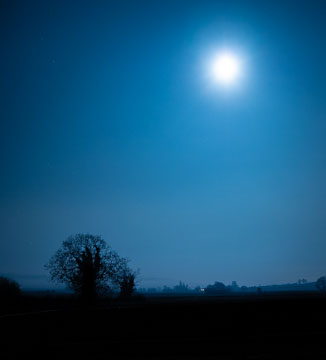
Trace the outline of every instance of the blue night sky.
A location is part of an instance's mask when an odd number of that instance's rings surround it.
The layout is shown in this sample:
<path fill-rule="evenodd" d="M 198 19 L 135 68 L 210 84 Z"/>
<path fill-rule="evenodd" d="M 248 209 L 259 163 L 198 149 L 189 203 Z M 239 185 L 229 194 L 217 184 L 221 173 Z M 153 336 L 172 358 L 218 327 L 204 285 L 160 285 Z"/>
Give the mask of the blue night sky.
<path fill-rule="evenodd" d="M 294 282 L 303 277 L 311 281 L 326 273 L 326 140 L 326 42 L 325 1 L 108 1 L 8 1 L 0 4 L 0 108 L 1 173 L 0 182 L 0 274 L 14 274 L 26 286 L 40 286 L 46 274 L 42 267 L 67 236 L 79 232 L 99 234 L 121 255 L 130 258 L 132 267 L 140 269 L 141 287 L 175 285 L 180 279 L 191 285 L 206 285 L 218 280 L 228 284 L 234 279 L 241 285 Z M 241 55 L 244 62 L 244 76 L 234 88 L 222 89 L 207 78 L 207 63 L 213 52 L 226 47 Z"/>

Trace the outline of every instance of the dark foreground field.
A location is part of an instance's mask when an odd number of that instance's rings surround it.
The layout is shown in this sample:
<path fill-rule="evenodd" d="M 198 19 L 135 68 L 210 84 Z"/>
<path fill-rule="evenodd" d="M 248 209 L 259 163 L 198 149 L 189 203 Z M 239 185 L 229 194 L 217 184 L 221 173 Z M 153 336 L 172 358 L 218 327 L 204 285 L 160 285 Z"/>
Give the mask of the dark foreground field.
<path fill-rule="evenodd" d="M 167 299 L 147 299 L 142 302 L 126 304 L 115 304 L 110 307 L 101 307 L 90 309 L 73 308 L 5 316 L 0 318 L 0 323 L 2 335 L 0 353 L 0 358 L 17 358 L 24 359 L 30 355 L 32 359 L 38 358 L 47 359 L 77 359 L 81 358 L 98 359 L 275 359 L 283 358 L 304 359 L 326 359 L 326 299 L 322 296 L 308 294 L 304 295 L 282 295 L 218 298 L 195 297 Z"/>

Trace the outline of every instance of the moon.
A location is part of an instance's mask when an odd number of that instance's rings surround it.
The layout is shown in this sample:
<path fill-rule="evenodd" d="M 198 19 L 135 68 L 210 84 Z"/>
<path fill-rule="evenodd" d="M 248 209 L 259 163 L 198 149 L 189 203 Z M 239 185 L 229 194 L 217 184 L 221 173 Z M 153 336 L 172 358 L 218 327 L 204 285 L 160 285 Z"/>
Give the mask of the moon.
<path fill-rule="evenodd" d="M 240 67 L 240 61 L 238 57 L 229 52 L 222 52 L 224 53 L 217 54 L 213 60 L 211 64 L 211 73 L 214 80 L 221 84 L 225 86 L 230 86 L 228 85 L 234 84 L 239 77 L 241 68 Z"/>

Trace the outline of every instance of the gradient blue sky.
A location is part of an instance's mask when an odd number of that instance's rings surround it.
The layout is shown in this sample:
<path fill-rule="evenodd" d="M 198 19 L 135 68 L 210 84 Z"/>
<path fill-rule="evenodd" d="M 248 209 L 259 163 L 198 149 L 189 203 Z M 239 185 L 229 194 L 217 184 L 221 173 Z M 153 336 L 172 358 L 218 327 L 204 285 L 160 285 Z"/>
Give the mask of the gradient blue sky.
<path fill-rule="evenodd" d="M 326 273 L 325 209 L 326 157 L 326 25 L 325 20 L 326 2 L 321 1 L 83 1 L 7 1 L 0 3 L 0 110 L 1 169 L 0 186 L 0 273 L 16 274 L 27 287 L 45 284 L 43 265 L 68 235 L 80 232 L 99 234 L 118 252 L 132 260 L 131 265 L 141 270 L 141 286 L 172 285 L 181 280 L 193 285 L 206 285 L 217 280 L 228 283 L 235 279 L 241 285 L 293 282 L 302 277 L 313 280 Z M 237 52 L 245 62 L 245 76 L 236 88 L 225 91 L 212 85 L 206 74 L 206 63 L 214 52 L 226 47 Z"/>

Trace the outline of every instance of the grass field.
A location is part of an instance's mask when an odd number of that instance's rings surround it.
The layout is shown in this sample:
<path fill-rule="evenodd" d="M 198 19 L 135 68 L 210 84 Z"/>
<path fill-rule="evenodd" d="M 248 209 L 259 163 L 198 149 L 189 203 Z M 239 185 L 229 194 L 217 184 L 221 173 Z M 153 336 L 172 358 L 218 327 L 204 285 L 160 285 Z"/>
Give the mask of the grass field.
<path fill-rule="evenodd" d="M 70 307 L 65 309 L 26 313 L 1 317 L 0 324 L 3 335 L 0 358 L 24 358 L 30 354 L 32 358 L 55 359 L 72 359 L 76 358 L 103 359 L 277 359 L 283 357 L 298 359 L 326 359 L 326 297 L 315 294 L 274 294 L 270 295 L 234 297 L 196 297 L 152 298 L 132 303 L 115 303 L 110 306 L 104 306 L 85 309 Z"/>

